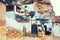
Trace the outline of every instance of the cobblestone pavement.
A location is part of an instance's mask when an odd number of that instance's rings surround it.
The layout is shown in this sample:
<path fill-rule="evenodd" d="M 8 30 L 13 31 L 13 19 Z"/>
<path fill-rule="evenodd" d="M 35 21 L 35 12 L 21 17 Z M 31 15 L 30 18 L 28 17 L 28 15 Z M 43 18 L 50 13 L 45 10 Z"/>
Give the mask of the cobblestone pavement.
<path fill-rule="evenodd" d="M 6 36 L 4 35 L 0 35 L 0 40 L 6 40 Z"/>
<path fill-rule="evenodd" d="M 39 37 L 27 37 L 15 38 L 6 38 L 5 36 L 1 36 L 0 34 L 0 40 L 60 40 L 60 37 L 49 36 Z"/>
<path fill-rule="evenodd" d="M 20 39 L 18 38 L 7 38 L 7 40 L 51 40 L 51 36 L 46 36 L 42 37 L 21 37 Z"/>

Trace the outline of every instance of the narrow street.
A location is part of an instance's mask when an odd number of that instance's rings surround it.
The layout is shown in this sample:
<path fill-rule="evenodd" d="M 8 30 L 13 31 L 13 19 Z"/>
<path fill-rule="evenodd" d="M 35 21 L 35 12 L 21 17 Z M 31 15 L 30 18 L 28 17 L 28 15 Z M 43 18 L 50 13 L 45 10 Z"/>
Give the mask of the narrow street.
<path fill-rule="evenodd" d="M 42 37 L 21 37 L 20 39 L 18 38 L 7 38 L 7 40 L 60 40 L 60 37 L 56 37 L 50 36 L 46 36 Z"/>

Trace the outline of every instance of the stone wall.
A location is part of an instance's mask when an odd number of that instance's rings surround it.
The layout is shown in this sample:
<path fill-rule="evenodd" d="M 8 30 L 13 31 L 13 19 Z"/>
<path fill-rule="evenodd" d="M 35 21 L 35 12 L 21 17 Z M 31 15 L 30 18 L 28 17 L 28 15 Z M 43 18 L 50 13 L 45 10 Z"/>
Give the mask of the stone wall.
<path fill-rule="evenodd" d="M 6 26 L 6 5 L 4 3 L 0 2 L 0 26 L 3 30 L 2 32 L 0 28 L 0 34 L 3 34 L 4 32 L 4 30 Z"/>
<path fill-rule="evenodd" d="M 6 5 L 4 3 L 0 2 L 0 20 L 5 20 L 6 18 L 5 19 L 6 15 Z"/>

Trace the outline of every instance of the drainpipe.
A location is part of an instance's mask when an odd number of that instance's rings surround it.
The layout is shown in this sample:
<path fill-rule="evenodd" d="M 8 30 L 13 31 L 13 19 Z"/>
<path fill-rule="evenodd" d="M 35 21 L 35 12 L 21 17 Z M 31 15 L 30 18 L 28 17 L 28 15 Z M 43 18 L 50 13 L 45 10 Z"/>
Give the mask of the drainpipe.
<path fill-rule="evenodd" d="M 14 5 L 14 15 L 15 17 L 16 11 L 16 5 Z M 16 18 L 14 18 L 14 19 L 15 19 Z"/>
<path fill-rule="evenodd" d="M 17 0 L 13 1 L 15 2 L 14 7 L 14 16 L 16 14 L 16 10 Z M 15 19 L 15 18 L 14 17 L 14 19 Z"/>

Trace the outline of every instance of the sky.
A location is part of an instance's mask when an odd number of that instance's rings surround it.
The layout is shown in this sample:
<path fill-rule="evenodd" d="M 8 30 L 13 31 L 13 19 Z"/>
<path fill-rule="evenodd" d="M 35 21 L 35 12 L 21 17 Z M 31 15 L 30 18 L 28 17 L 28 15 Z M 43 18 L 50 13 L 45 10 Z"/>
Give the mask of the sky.
<path fill-rule="evenodd" d="M 51 4 L 52 4 L 53 8 L 54 11 L 56 16 L 60 16 L 60 0 L 50 0 Z"/>

